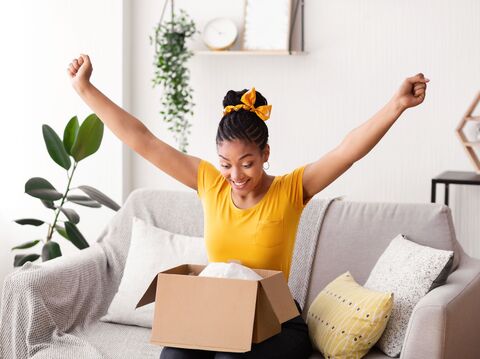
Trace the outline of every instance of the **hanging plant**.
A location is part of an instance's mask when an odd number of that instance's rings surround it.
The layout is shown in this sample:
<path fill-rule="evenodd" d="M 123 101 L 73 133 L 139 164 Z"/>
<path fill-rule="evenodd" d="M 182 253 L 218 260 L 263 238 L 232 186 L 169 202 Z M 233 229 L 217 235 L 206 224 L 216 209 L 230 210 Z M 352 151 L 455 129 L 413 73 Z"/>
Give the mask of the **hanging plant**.
<path fill-rule="evenodd" d="M 194 105 L 192 95 L 193 91 L 189 84 L 190 76 L 189 70 L 186 64 L 189 59 L 193 56 L 193 52 L 186 47 L 186 40 L 193 36 L 196 31 L 195 24 L 185 11 L 180 10 L 179 14 L 175 14 L 173 0 L 171 0 L 171 11 L 172 15 L 170 20 L 162 24 L 163 14 L 167 3 L 166 1 L 159 24 L 155 28 L 154 36 L 149 38 L 155 47 L 155 52 L 154 61 L 155 71 L 153 82 L 154 87 L 160 85 L 163 87 L 163 93 L 161 101 L 162 109 L 160 112 L 162 118 L 168 125 L 168 130 L 173 133 L 175 141 L 182 152 L 186 153 L 191 124 L 188 116 L 193 115 L 193 109 Z"/>

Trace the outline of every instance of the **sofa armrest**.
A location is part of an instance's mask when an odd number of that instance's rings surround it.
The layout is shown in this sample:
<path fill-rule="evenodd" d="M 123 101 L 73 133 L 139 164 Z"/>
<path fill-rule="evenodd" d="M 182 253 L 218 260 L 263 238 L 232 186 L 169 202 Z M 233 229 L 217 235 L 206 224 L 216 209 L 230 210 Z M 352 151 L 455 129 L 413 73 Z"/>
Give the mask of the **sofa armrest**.
<path fill-rule="evenodd" d="M 63 256 L 41 264 L 27 263 L 21 268 L 7 276 L 3 285 L 2 299 L 0 310 L 0 357 L 6 358 L 15 357 L 27 358 L 40 349 L 55 336 L 59 336 L 75 328 L 84 326 L 104 314 L 109 304 L 105 291 L 110 283 L 107 268 L 107 260 L 102 247 L 98 243 L 71 256 Z"/>
<path fill-rule="evenodd" d="M 480 311 L 478 307 L 480 299 L 480 261 L 472 258 L 464 254 L 457 270 L 448 277 L 446 284 L 431 291 L 417 304 L 410 319 L 401 355 L 405 359 L 415 358 L 448 359 L 460 358 L 464 359 L 477 358 L 480 351 L 480 341 L 477 336 L 480 331 Z"/>

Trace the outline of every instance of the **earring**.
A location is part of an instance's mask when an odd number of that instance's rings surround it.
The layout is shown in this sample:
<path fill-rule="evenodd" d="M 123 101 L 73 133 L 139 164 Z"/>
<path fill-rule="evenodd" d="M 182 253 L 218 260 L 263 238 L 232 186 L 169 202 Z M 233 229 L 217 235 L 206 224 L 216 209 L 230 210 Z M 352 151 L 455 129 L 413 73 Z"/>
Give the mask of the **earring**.
<path fill-rule="evenodd" d="M 265 170 L 268 170 L 270 167 L 270 165 L 268 161 L 266 161 L 263 166 L 264 171 Z M 265 168 L 265 163 L 267 165 Z"/>

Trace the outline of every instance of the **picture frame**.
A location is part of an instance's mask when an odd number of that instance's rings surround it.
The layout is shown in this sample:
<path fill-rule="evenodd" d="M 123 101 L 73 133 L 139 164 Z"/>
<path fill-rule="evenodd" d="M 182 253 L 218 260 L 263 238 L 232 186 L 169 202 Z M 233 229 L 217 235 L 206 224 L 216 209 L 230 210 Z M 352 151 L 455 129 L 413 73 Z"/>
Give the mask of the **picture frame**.
<path fill-rule="evenodd" d="M 243 38 L 242 50 L 249 51 L 288 51 L 291 27 L 291 10 L 292 0 L 245 0 L 245 12 Z"/>

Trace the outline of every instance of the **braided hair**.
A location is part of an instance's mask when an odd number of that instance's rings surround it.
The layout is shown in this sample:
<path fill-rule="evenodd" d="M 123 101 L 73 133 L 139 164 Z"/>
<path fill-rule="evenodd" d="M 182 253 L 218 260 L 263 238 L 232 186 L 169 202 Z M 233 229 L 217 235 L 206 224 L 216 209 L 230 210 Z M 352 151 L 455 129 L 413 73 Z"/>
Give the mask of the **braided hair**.
<path fill-rule="evenodd" d="M 231 141 L 236 139 L 254 143 L 263 151 L 268 143 L 268 129 L 264 121 L 253 112 L 241 108 L 240 110 L 231 112 L 223 116 L 219 124 L 217 132 L 216 141 L 217 147 L 224 141 Z M 245 89 L 241 91 L 229 90 L 223 100 L 223 107 L 231 105 L 235 106 L 242 103 L 240 98 L 249 90 Z M 267 105 L 267 100 L 257 90 L 256 95 L 255 107 Z"/>

